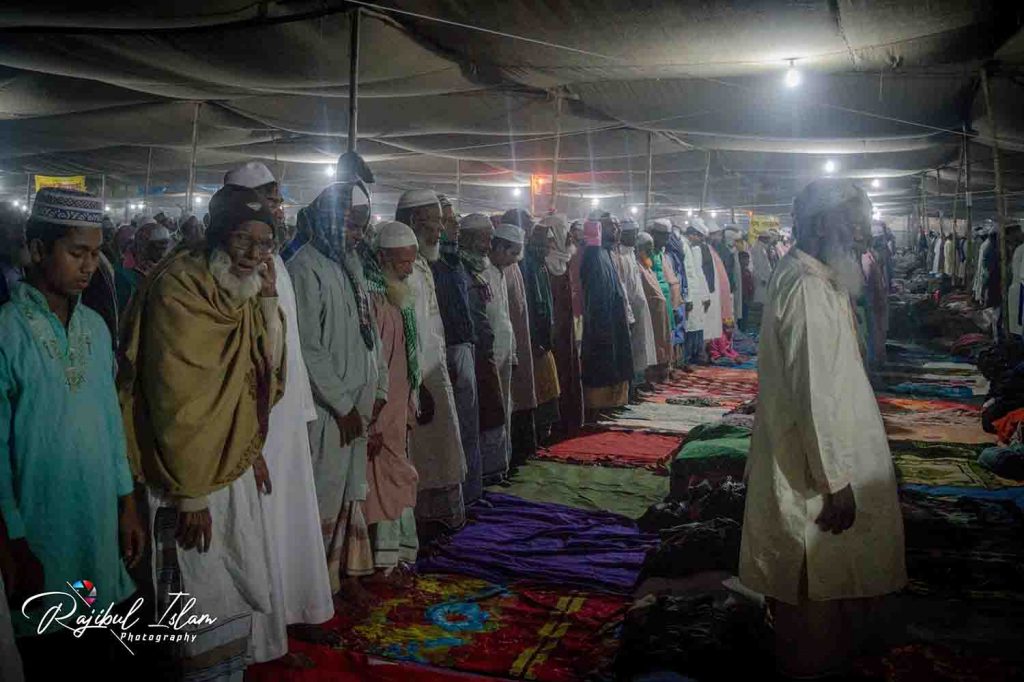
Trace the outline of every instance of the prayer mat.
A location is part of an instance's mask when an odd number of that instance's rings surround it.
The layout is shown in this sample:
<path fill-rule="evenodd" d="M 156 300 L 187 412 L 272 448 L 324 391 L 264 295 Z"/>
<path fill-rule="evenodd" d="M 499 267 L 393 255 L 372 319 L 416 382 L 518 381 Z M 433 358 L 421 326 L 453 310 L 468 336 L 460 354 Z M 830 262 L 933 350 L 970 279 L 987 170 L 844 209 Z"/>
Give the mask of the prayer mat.
<path fill-rule="evenodd" d="M 421 558 L 417 565 L 420 573 L 459 573 L 501 584 L 517 581 L 552 588 L 584 589 L 588 591 L 626 594 L 632 591 L 646 552 L 658 544 L 657 535 L 641 534 L 634 521 L 613 513 L 584 511 L 562 505 L 529 501 L 508 495 L 489 493 L 472 510 L 470 523 L 443 543 L 431 547 L 429 555 Z"/>
<path fill-rule="evenodd" d="M 289 653 L 306 655 L 317 667 L 310 669 L 296 669 L 277 661 L 253 665 L 246 670 L 245 682 L 365 682 L 370 679 L 379 682 L 493 682 L 494 678 L 416 663 L 380 659 L 361 652 L 342 648 L 336 649 L 323 645 L 315 645 L 293 639 L 289 639 Z"/>
<path fill-rule="evenodd" d="M 1002 657 L 984 657 L 961 653 L 948 646 L 916 643 L 892 649 L 881 658 L 861 659 L 850 679 L 858 681 L 917 682 L 924 680 L 931 682 L 975 682 L 980 679 L 989 682 L 1008 682 L 1021 679 L 1024 673 L 1020 666 Z"/>
<path fill-rule="evenodd" d="M 664 465 L 681 446 L 682 438 L 678 436 L 663 435 L 634 431 L 606 431 L 591 433 L 568 439 L 538 451 L 538 457 L 566 461 L 595 464 L 608 464 L 626 467 L 643 467 L 651 469 L 664 469 Z"/>
<path fill-rule="evenodd" d="M 728 410 L 724 407 L 704 407 L 669 404 L 663 398 L 660 402 L 654 401 L 629 406 L 617 412 L 612 418 L 598 422 L 601 428 L 655 431 L 664 433 L 685 434 L 695 427 L 707 423 L 719 421 Z"/>
<path fill-rule="evenodd" d="M 890 445 L 898 479 L 901 484 L 914 484 L 934 486 L 972 487 L 990 490 L 1024 486 L 1024 482 L 999 477 L 979 464 L 977 460 L 983 447 L 965 444 L 945 443 L 932 443 L 913 441 L 892 441 Z"/>
<path fill-rule="evenodd" d="M 519 468 L 509 483 L 489 488 L 493 492 L 503 493 L 536 502 L 554 503 L 585 510 L 614 512 L 632 519 L 639 518 L 650 505 L 665 498 L 669 489 L 668 477 L 642 469 L 629 469 L 568 464 L 543 460 L 531 462 Z"/>
<path fill-rule="evenodd" d="M 715 398 L 723 408 L 732 409 L 747 401 L 756 397 L 758 387 L 757 370 L 709 366 L 697 366 L 692 373 L 679 372 L 676 379 L 660 385 L 651 400 L 657 402 L 663 402 L 671 397 L 708 397 Z"/>
<path fill-rule="evenodd" d="M 900 496 L 905 528 L 909 590 L 919 594 L 941 594 L 966 598 L 995 598 L 1005 600 L 1024 601 L 1024 513 L 1011 501 L 927 495 L 916 491 L 902 490 Z"/>
<path fill-rule="evenodd" d="M 624 597 L 501 586 L 481 580 L 454 575 L 416 576 L 411 587 L 397 588 L 386 585 L 367 586 L 378 600 L 369 617 L 356 623 L 339 616 L 329 623 L 343 636 L 343 651 L 334 651 L 326 647 L 296 646 L 291 651 L 315 651 L 314 661 L 323 666 L 289 677 L 278 663 L 255 667 L 258 682 L 274 680 L 366 680 L 439 682 L 481 679 L 479 675 L 508 679 L 572 682 L 601 674 L 610 667 L 618 646 L 616 632 L 629 605 Z M 324 674 L 338 669 L 360 673 L 364 676 L 338 677 Z M 404 662 L 399 666 L 389 666 L 366 656 Z M 282 675 L 263 674 L 267 670 Z"/>
<path fill-rule="evenodd" d="M 995 440 L 995 436 L 984 431 L 980 410 L 973 406 L 942 401 L 915 401 L 931 406 L 925 409 L 905 409 L 892 398 L 879 398 L 879 404 L 888 437 L 892 440 L 905 440 L 928 441 L 947 443 L 992 444 Z"/>
<path fill-rule="evenodd" d="M 947 399 L 970 399 L 976 395 L 976 390 L 980 390 L 979 395 L 983 395 L 985 390 L 976 389 L 965 385 L 950 385 L 935 383 L 911 382 L 904 382 L 884 388 L 885 392 L 903 395 L 908 395 L 920 397 L 933 397 Z"/>

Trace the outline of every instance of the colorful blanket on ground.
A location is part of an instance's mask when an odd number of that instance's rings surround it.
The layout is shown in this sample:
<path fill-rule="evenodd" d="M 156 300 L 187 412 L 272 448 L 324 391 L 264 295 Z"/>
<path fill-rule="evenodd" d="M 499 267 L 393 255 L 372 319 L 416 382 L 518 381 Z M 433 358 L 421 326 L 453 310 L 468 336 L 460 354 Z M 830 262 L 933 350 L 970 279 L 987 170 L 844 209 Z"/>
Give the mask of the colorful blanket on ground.
<path fill-rule="evenodd" d="M 420 573 L 460 573 L 503 584 L 519 581 L 549 588 L 583 589 L 588 591 L 627 594 L 632 591 L 647 550 L 657 546 L 657 536 L 641 533 L 632 520 L 607 512 L 589 512 L 561 505 L 529 501 L 507 495 L 487 493 L 480 504 L 475 505 L 470 514 L 470 523 L 446 541 L 431 548 L 431 553 L 417 562 Z"/>
<path fill-rule="evenodd" d="M 663 469 L 664 465 L 679 448 L 683 439 L 678 436 L 655 434 L 638 431 L 608 431 L 592 433 L 565 440 L 547 448 L 543 448 L 537 453 L 540 458 L 595 464 L 607 464 L 628 467 L 643 467 L 653 469 Z"/>
<path fill-rule="evenodd" d="M 931 495 L 914 490 L 903 489 L 900 494 L 905 526 L 908 572 L 911 591 L 920 594 L 943 594 L 962 597 L 1024 600 L 1024 513 L 1010 500 L 988 500 L 975 498 Z"/>
<path fill-rule="evenodd" d="M 289 676 L 281 665 L 256 666 L 256 681 L 368 680 L 437 682 L 481 679 L 476 675 L 551 682 L 573 682 L 589 678 L 609 668 L 617 648 L 616 633 L 629 603 L 622 597 L 574 592 L 558 592 L 514 586 L 504 587 L 473 578 L 451 575 L 417 576 L 412 586 L 404 589 L 381 585 L 370 588 L 379 600 L 368 618 L 355 624 L 338 617 L 331 624 L 339 629 L 346 651 L 333 651 L 324 647 L 310 647 L 320 655 L 313 659 L 323 667 Z M 398 669 L 379 663 L 367 665 L 364 654 L 405 663 Z M 363 677 L 324 675 L 339 669 L 366 673 Z M 265 670 L 280 675 L 262 675 Z M 454 671 L 477 674 L 464 676 Z M 308 648 L 291 649 L 306 652 Z"/>
<path fill-rule="evenodd" d="M 680 372 L 674 380 L 658 386 L 658 390 L 649 398 L 653 402 L 664 402 L 669 398 L 692 397 L 715 398 L 719 405 L 727 409 L 732 409 L 757 396 L 758 383 L 757 370 L 712 366 L 700 366 L 695 368 L 690 374 Z"/>
<path fill-rule="evenodd" d="M 890 393 L 922 397 L 932 397 L 946 399 L 969 399 L 974 397 L 975 389 L 970 386 L 949 384 L 916 382 L 902 382 L 896 385 L 885 387 L 885 391 Z"/>
<path fill-rule="evenodd" d="M 629 469 L 567 464 L 559 462 L 538 460 L 519 467 L 511 483 L 491 488 L 492 492 L 502 493 L 537 502 L 554 503 L 585 510 L 613 512 L 631 518 L 639 518 L 652 503 L 663 500 L 668 492 L 668 477 L 642 469 Z"/>
<path fill-rule="evenodd" d="M 685 434 L 701 424 L 719 421 L 728 410 L 724 407 L 708 407 L 667 403 L 662 395 L 662 400 L 642 403 L 638 405 L 631 405 L 617 412 L 613 417 L 599 422 L 599 427 L 614 430 L 626 429 L 634 431 L 639 430 L 671 434 Z"/>
<path fill-rule="evenodd" d="M 976 406 L 947 401 L 891 397 L 879 397 L 878 402 L 890 440 L 911 440 L 950 443 L 992 443 L 996 438 L 982 429 L 980 409 Z"/>
<path fill-rule="evenodd" d="M 1024 482 L 1002 478 L 983 467 L 977 461 L 983 446 L 952 443 L 933 443 L 913 441 L 891 441 L 890 445 L 899 482 L 903 484 L 980 488 L 990 490 L 1024 486 Z"/>

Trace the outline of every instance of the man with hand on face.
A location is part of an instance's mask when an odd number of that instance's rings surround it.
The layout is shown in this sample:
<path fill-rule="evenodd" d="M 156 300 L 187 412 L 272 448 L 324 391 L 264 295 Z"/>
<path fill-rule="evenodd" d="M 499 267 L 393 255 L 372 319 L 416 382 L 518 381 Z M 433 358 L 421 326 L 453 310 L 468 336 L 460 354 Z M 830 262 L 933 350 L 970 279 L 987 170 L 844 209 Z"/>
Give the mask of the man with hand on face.
<path fill-rule="evenodd" d="M 197 638 L 180 649 L 181 664 L 188 675 L 212 671 L 239 673 L 253 660 L 252 615 L 271 611 L 268 559 L 260 494 L 270 494 L 271 482 L 262 454 L 270 411 L 283 392 L 285 339 L 275 283 L 273 217 L 252 189 L 227 185 L 210 200 L 211 225 L 202 248 L 180 249 L 153 269 L 135 295 L 126 315 L 118 382 L 130 456 L 137 474 L 147 483 L 157 576 L 157 602 L 167 608 L 177 591 L 187 592 L 196 599 L 196 611 L 218 618 L 216 624 L 193 631 Z"/>
<path fill-rule="evenodd" d="M 341 593 L 336 605 L 357 617 L 367 612 L 371 598 L 358 580 L 375 572 L 363 507 L 367 498 L 367 442 L 365 434 L 375 406 L 387 400 L 387 365 L 381 356 L 379 334 L 373 322 L 358 248 L 370 218 L 369 195 L 361 181 L 333 183 L 299 213 L 294 255 L 286 262 L 295 290 L 302 353 L 312 386 L 317 419 L 309 425 L 314 478 L 332 593 Z"/>
<path fill-rule="evenodd" d="M 870 240 L 871 204 L 863 190 L 845 180 L 825 179 L 810 184 L 794 199 L 795 247 L 781 259 L 768 288 L 759 349 L 759 400 L 747 469 L 747 493 L 738 576 L 745 585 L 767 596 L 774 611 L 777 663 L 783 675 L 808 678 L 843 672 L 855 652 L 870 612 L 878 606 L 876 598 L 899 590 L 906 584 L 903 525 L 891 455 L 879 409 L 860 357 L 851 301 L 864 286 L 858 251 Z"/>
<path fill-rule="evenodd" d="M 39 618 L 60 600 L 34 598 L 22 612 L 24 600 L 44 592 L 66 592 L 69 584 L 87 577 L 96 586 L 96 609 L 108 608 L 129 598 L 136 589 L 125 568 L 133 567 L 143 555 L 145 534 L 137 516 L 123 430 L 113 378 L 114 359 L 109 331 L 99 315 L 79 302 L 98 266 L 102 241 L 102 202 L 85 192 L 47 188 L 37 194 L 26 229 L 30 257 L 22 281 L 12 284 L 10 301 L 0 307 L 0 475 L 0 559 L 8 547 L 12 561 L 0 563 L 12 607 L 12 618 L 28 679 L 48 679 L 66 663 L 68 656 L 111 662 L 105 639 L 82 641 L 54 624 L 39 633 Z"/>
<path fill-rule="evenodd" d="M 408 570 L 396 570 L 416 561 L 418 542 L 414 514 L 418 478 L 417 472 L 407 456 L 408 432 L 415 418 L 420 376 L 414 295 L 407 283 L 417 257 L 418 245 L 416 234 L 407 226 L 397 221 L 378 226 L 372 253 L 365 261 L 364 268 L 371 307 L 380 337 L 382 356 L 387 365 L 388 389 L 386 402 L 377 401 L 369 425 L 366 516 L 374 558 L 375 578 L 402 585 L 411 577 Z"/>

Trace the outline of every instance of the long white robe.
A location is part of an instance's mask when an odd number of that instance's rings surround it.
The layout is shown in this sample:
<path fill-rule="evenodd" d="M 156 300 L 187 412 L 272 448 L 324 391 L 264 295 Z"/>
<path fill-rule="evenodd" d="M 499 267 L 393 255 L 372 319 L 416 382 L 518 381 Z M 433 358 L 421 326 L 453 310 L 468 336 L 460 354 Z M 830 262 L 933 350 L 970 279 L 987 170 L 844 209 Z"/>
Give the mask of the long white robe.
<path fill-rule="evenodd" d="M 751 589 L 790 604 L 799 604 L 802 598 L 825 600 L 879 596 L 899 590 L 906 584 L 903 525 L 891 455 L 878 406 L 862 363 L 849 296 L 832 284 L 830 269 L 796 248 L 781 262 L 768 293 L 760 341 L 758 406 L 746 475 L 748 484 L 740 560 L 740 580 Z M 850 529 L 838 535 L 822 532 L 815 523 L 823 507 L 824 494 L 841 490 L 850 483 L 857 506 L 856 521 Z M 801 594 L 800 580 L 806 566 L 807 594 Z"/>
<path fill-rule="evenodd" d="M 684 266 L 687 291 L 685 298 L 686 303 L 692 304 L 692 308 L 687 312 L 686 327 L 687 332 L 703 331 L 705 326 L 705 316 L 710 313 L 704 311 L 704 302 L 710 303 L 711 298 L 701 264 L 703 259 L 700 247 L 689 243 L 689 241 L 684 239 Z"/>
<path fill-rule="evenodd" d="M 946 238 L 943 243 L 943 274 L 952 277 L 956 274 L 956 269 L 957 261 L 955 249 L 955 240 L 952 238 Z"/>
<path fill-rule="evenodd" d="M 624 289 L 627 305 L 631 311 L 634 321 L 631 331 L 631 342 L 634 372 L 643 372 L 646 368 L 657 364 L 657 354 L 652 319 L 643 285 L 639 262 L 637 260 L 635 247 L 620 245 L 612 255 Z"/>
<path fill-rule="evenodd" d="M 933 246 L 931 271 L 931 274 L 941 274 L 942 270 L 941 268 L 944 251 L 944 239 L 940 238 L 937 238 Z"/>
<path fill-rule="evenodd" d="M 256 614 L 253 626 L 256 662 L 274 660 L 288 651 L 286 625 L 296 623 L 318 624 L 328 620 L 335 614 L 316 497 L 308 424 L 317 418 L 308 376 L 301 350 L 294 289 L 284 263 L 279 256 L 275 258 L 278 303 L 285 317 L 286 352 L 286 380 L 284 394 L 271 411 L 267 436 L 263 450 L 272 484 L 272 495 L 261 497 L 268 545 L 268 561 L 270 569 L 271 609 L 269 614 Z"/>
<path fill-rule="evenodd" d="M 760 242 L 756 242 L 750 249 L 751 255 L 750 264 L 753 277 L 754 287 L 754 297 L 752 303 L 757 304 L 764 304 L 767 299 L 767 287 L 772 275 L 772 270 L 770 262 L 767 255 L 766 246 Z"/>
<path fill-rule="evenodd" d="M 461 484 L 465 478 L 466 468 L 452 386 L 447 366 L 447 354 L 443 325 L 432 272 L 429 263 L 420 255 L 415 262 L 413 272 L 407 280 L 416 297 L 415 308 L 419 346 L 419 360 L 422 382 L 434 400 L 434 417 L 428 424 L 415 424 L 410 435 L 409 455 L 419 475 L 419 490 L 439 489 Z"/>
<path fill-rule="evenodd" d="M 493 345 L 493 351 L 495 362 L 499 368 L 507 363 L 517 364 L 517 352 L 515 336 L 509 310 L 508 286 L 506 281 L 504 272 L 488 260 L 482 274 L 489 287 L 491 296 L 486 305 L 486 311 L 488 319 L 491 325 L 494 338 Z"/>
<path fill-rule="evenodd" d="M 714 274 L 715 291 L 709 291 L 710 305 L 704 319 L 704 343 L 720 338 L 723 334 L 722 313 L 722 297 L 723 293 L 716 266 Z M 705 246 L 711 251 L 713 260 L 717 257 L 712 246 L 707 244 Z M 698 264 L 699 271 L 703 274 L 703 266 Z M 702 248 L 696 251 L 703 258 Z M 704 280 L 708 282 L 705 275 Z"/>
<path fill-rule="evenodd" d="M 1008 290 L 1009 330 L 1011 334 L 1021 335 L 1024 331 L 1024 243 L 1015 249 L 1012 258 L 1011 282 Z"/>

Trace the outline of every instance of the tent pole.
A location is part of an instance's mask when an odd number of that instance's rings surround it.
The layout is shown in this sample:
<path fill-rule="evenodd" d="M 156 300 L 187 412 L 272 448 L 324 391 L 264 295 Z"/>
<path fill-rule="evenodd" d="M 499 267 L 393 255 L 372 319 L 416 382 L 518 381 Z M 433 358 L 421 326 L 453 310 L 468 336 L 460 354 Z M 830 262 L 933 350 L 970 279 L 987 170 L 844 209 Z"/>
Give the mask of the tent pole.
<path fill-rule="evenodd" d="M 646 227 L 650 220 L 650 210 L 653 179 L 653 131 L 648 131 L 647 167 L 645 198 L 643 219 L 643 223 Z"/>
<path fill-rule="evenodd" d="M 148 199 L 150 188 L 151 169 L 152 163 L 153 149 L 150 145 L 148 152 L 147 168 L 145 181 L 143 203 L 143 216 L 149 211 L 148 203 Z"/>
<path fill-rule="evenodd" d="M 968 259 L 968 282 L 973 282 L 976 262 L 975 253 L 975 242 L 973 238 L 972 207 L 971 179 L 970 139 L 966 123 L 962 125 L 963 135 L 964 181 L 966 233 L 968 237 L 967 247 Z"/>
<path fill-rule="evenodd" d="M 923 233 L 927 234 L 929 231 L 929 227 L 927 215 L 926 177 L 926 173 L 922 173 L 920 182 L 921 196 L 921 228 Z"/>
<path fill-rule="evenodd" d="M 106 186 L 106 173 L 101 174 L 101 189 L 100 196 L 101 200 L 104 204 L 104 213 L 105 210 Z"/>
<path fill-rule="evenodd" d="M 455 206 L 457 215 L 461 212 L 462 179 L 461 170 L 461 160 L 456 158 L 456 201 Z"/>
<path fill-rule="evenodd" d="M 358 109 L 358 74 L 361 8 L 356 8 L 351 15 L 350 24 L 350 62 L 349 85 L 349 119 L 347 149 L 350 153 L 356 151 Z"/>
<path fill-rule="evenodd" d="M 196 175 L 196 160 L 199 125 L 198 127 L 201 102 L 195 102 L 194 107 L 192 134 L 192 143 L 186 199 L 186 213 L 192 215 L 194 208 L 194 190 Z"/>
<path fill-rule="evenodd" d="M 557 212 L 557 197 L 560 151 L 562 100 L 561 90 L 557 90 L 555 96 L 556 115 L 555 119 L 556 129 L 552 174 L 550 208 L 552 212 Z"/>
<path fill-rule="evenodd" d="M 1002 289 L 1001 324 L 1003 334 L 1008 336 L 1008 327 L 1007 266 L 1006 221 L 1002 169 L 996 124 L 993 113 L 987 68 L 982 66 L 981 73 L 982 88 L 987 110 L 987 116 L 991 133 L 993 149 L 993 160 L 995 175 L 995 194 L 998 225 L 999 250 L 1000 260 L 1000 285 Z"/>
<path fill-rule="evenodd" d="M 27 173 L 26 193 L 26 197 L 25 202 L 26 210 L 28 210 L 30 203 L 32 192 L 32 188 L 34 177 L 33 173 Z"/>
<path fill-rule="evenodd" d="M 710 149 L 707 153 L 707 161 L 704 180 L 703 188 L 698 212 L 703 213 L 708 191 L 709 179 L 711 160 L 711 153 Z"/>

